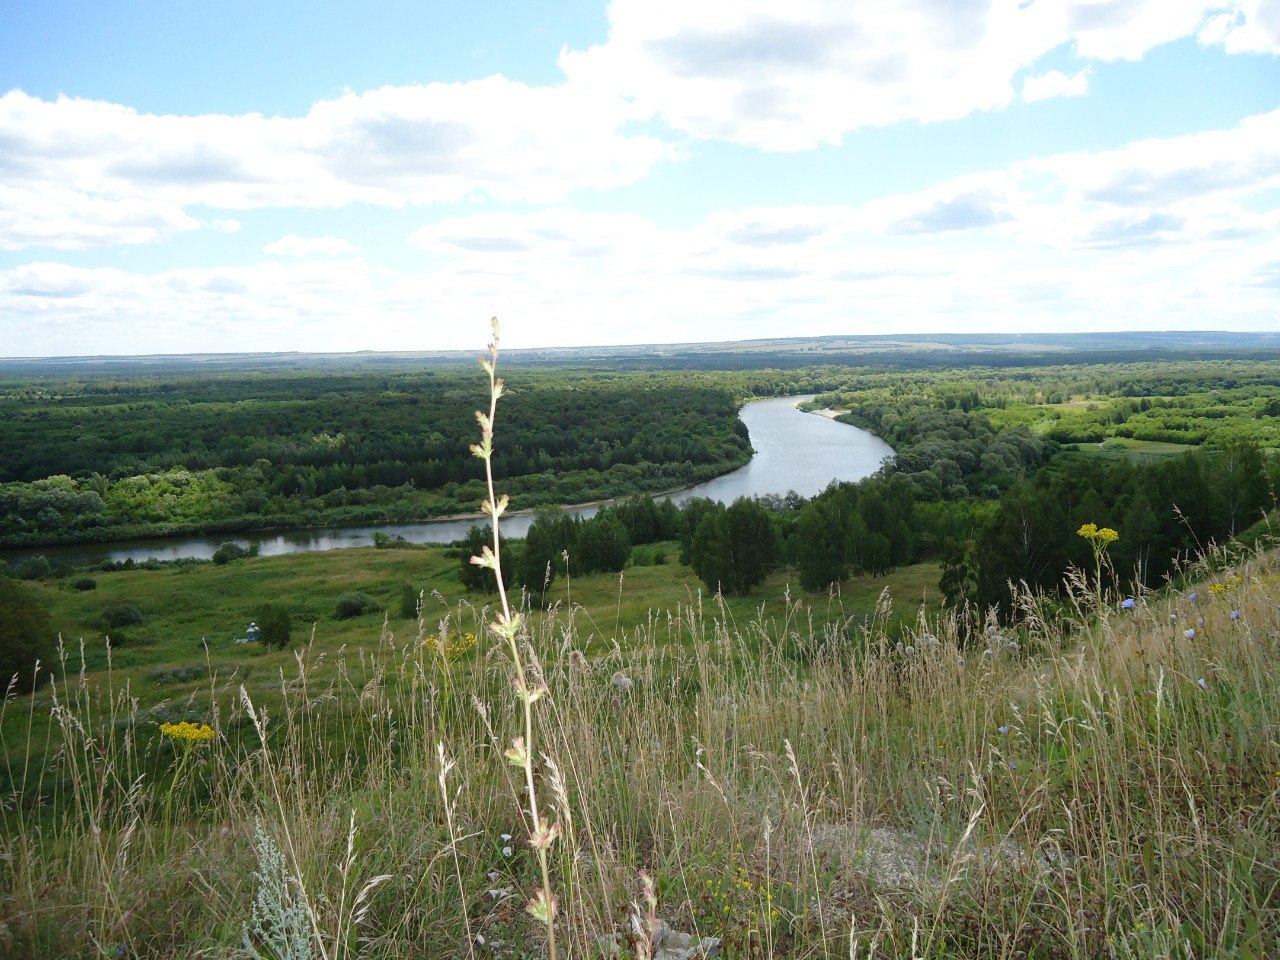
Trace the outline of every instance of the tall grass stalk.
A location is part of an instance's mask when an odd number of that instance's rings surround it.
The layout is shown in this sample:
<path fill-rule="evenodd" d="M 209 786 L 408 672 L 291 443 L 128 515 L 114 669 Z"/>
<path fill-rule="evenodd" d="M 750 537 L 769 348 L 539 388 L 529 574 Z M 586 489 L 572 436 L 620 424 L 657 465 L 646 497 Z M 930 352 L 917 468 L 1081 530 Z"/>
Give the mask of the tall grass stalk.
<path fill-rule="evenodd" d="M 534 768 L 537 753 L 533 712 L 535 703 L 550 692 L 541 680 L 533 681 L 526 665 L 521 613 L 512 611 L 503 580 L 501 557 L 500 517 L 508 506 L 508 496 L 497 497 L 493 474 L 493 443 L 498 400 L 503 395 L 504 384 L 496 375 L 500 325 L 496 317 L 492 321 L 492 339 L 488 347 L 489 357 L 479 360 L 489 379 L 489 409 L 487 414 L 478 410 L 476 416 L 481 428 L 481 443 L 471 447 L 472 453 L 484 462 L 487 496 L 484 507 L 491 520 L 492 548 L 486 545 L 481 556 L 471 558 L 473 563 L 493 571 L 502 610 L 488 626 L 495 636 L 507 643 L 515 675 L 514 685 L 523 713 L 523 735 L 515 737 L 503 755 L 513 766 L 523 769 L 529 817 L 527 825 L 530 846 L 535 850 L 541 874 L 541 885 L 526 906 L 526 912 L 545 925 L 550 960 L 557 960 L 556 925 L 558 906 L 550 881 L 550 850 L 561 833 L 559 823 L 551 823 L 541 814 Z"/>

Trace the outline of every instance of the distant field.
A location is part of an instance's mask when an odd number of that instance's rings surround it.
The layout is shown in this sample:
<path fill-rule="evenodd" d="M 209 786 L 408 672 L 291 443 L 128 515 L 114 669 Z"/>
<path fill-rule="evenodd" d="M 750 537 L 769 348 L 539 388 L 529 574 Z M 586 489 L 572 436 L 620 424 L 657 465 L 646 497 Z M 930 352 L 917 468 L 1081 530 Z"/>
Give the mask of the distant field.
<path fill-rule="evenodd" d="M 269 703 L 278 697 L 282 676 L 294 671 L 294 650 L 268 650 L 257 644 L 236 645 L 260 603 L 282 603 L 292 615 L 293 648 L 309 645 L 325 658 L 315 674 L 321 683 L 334 680 L 339 659 L 378 649 L 384 626 L 398 645 L 417 638 L 418 623 L 399 616 L 399 602 L 405 584 L 425 593 L 424 622 L 429 635 L 448 617 L 451 630 L 482 634 L 477 615 L 497 597 L 467 593 L 458 581 L 459 561 L 437 546 L 394 550 L 363 548 L 245 559 L 222 566 L 201 563 L 91 574 L 98 587 L 90 591 L 75 590 L 67 579 L 40 584 L 68 653 L 68 672 L 86 670 L 91 684 L 109 662 L 101 616 L 106 607 L 127 602 L 143 615 L 143 623 L 119 632 L 124 639 L 109 655 L 116 686 L 126 679 L 141 711 L 153 711 L 156 720 L 187 718 L 190 697 L 207 705 L 212 673 L 225 694 L 244 682 L 255 699 Z M 663 550 L 669 562 L 656 566 L 632 566 L 619 575 L 601 574 L 557 579 L 545 597 L 544 613 L 533 613 L 534 632 L 545 636 L 562 628 L 542 622 L 550 617 L 574 634 L 580 648 L 590 656 L 632 645 L 640 635 L 666 637 L 673 643 L 687 643 L 688 637 L 671 618 L 683 605 L 743 625 L 756 620 L 805 638 L 833 622 L 870 620 L 884 591 L 892 598 L 892 613 L 913 623 L 923 603 L 930 613 L 938 611 L 940 567 L 930 563 L 902 567 L 885 577 L 853 577 L 832 593 L 807 595 L 798 589 L 794 571 L 775 572 L 753 595 L 716 601 L 689 568 L 679 564 L 677 543 L 646 547 L 646 556 Z M 356 591 L 369 595 L 386 609 L 345 620 L 334 618 L 337 600 Z M 11 746 L 25 736 L 24 716 L 12 713 L 5 722 L 5 742 Z"/>
<path fill-rule="evenodd" d="M 1133 463 L 1180 455 L 1195 449 L 1194 445 L 1155 441 L 1136 440 L 1131 438 L 1112 437 L 1096 444 L 1078 444 L 1076 448 L 1082 452 L 1108 459 L 1128 458 Z"/>

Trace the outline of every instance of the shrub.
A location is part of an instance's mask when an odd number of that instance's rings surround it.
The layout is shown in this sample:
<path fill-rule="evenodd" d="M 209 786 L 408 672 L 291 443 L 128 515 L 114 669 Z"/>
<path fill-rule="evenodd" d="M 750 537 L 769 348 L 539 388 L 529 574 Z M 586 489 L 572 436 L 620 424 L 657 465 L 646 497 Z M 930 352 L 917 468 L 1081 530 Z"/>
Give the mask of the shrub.
<path fill-rule="evenodd" d="M 399 602 L 399 612 L 402 619 L 417 620 L 419 613 L 418 608 L 420 593 L 412 584 L 405 584 L 401 592 Z"/>
<path fill-rule="evenodd" d="M 356 592 L 345 595 L 338 600 L 335 609 L 335 618 L 341 620 L 350 619 L 363 614 L 381 609 L 380 605 L 374 599 L 363 593 Z"/>
<path fill-rule="evenodd" d="M 224 565 L 234 560 L 242 559 L 251 555 L 251 551 L 232 542 L 225 542 L 215 552 L 212 557 L 213 562 L 218 565 Z"/>
<path fill-rule="evenodd" d="M 46 557 L 42 555 L 24 559 L 12 567 L 12 574 L 16 579 L 29 581 L 43 579 L 51 575 L 52 571 L 52 565 Z"/>
<path fill-rule="evenodd" d="M 256 608 L 253 618 L 259 629 L 259 640 L 266 646 L 285 648 L 291 641 L 291 618 L 287 608 L 280 604 L 267 603 Z"/>
<path fill-rule="evenodd" d="M 16 677 L 16 689 L 20 692 L 29 692 L 37 684 L 34 673 L 36 662 L 51 663 L 55 656 L 55 638 L 48 611 L 43 605 L 36 591 L 6 578 L 0 578 L 0 610 L 4 610 L 4 616 L 0 617 L 0 688 L 7 686 L 10 677 Z"/>
<path fill-rule="evenodd" d="M 80 577 L 71 581 L 71 587 L 79 591 L 90 591 L 96 589 L 97 584 L 95 579 L 88 577 Z"/>
<path fill-rule="evenodd" d="M 102 620 L 108 629 L 118 629 L 143 622 L 143 616 L 136 606 L 126 603 L 118 603 L 105 608 L 102 613 Z"/>

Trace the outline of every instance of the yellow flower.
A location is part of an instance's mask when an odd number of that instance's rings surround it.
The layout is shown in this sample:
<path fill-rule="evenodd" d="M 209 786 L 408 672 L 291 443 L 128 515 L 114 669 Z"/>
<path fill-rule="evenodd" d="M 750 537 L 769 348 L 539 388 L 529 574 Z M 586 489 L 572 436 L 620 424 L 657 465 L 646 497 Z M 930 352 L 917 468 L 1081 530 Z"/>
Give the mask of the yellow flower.
<path fill-rule="evenodd" d="M 473 633 L 468 632 L 450 637 L 446 643 L 442 645 L 439 637 L 434 634 L 424 639 L 424 644 L 439 656 L 449 663 L 457 660 L 469 652 L 476 646 L 477 640 Z"/>
<path fill-rule="evenodd" d="M 1095 546 L 1104 546 L 1119 540 L 1119 535 L 1117 531 L 1108 527 L 1098 528 L 1096 523 L 1091 522 L 1082 525 L 1077 532 L 1079 536 L 1083 537 Z"/>
<path fill-rule="evenodd" d="M 202 742 L 212 740 L 214 736 L 214 730 L 207 724 L 195 724 L 188 721 L 184 721 L 176 724 L 169 722 L 161 724 L 160 729 L 161 733 L 174 739 L 191 743 Z"/>

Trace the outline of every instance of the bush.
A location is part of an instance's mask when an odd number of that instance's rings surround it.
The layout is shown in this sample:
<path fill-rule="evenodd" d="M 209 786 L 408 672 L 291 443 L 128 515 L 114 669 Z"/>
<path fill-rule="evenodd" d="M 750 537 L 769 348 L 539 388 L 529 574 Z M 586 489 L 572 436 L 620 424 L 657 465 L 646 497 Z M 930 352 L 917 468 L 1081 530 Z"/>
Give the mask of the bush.
<path fill-rule="evenodd" d="M 242 559 L 251 555 L 251 551 L 232 542 L 225 542 L 215 552 L 212 557 L 213 562 L 218 565 L 224 565 L 234 560 Z"/>
<path fill-rule="evenodd" d="M 256 608 L 253 618 L 259 629 L 259 640 L 266 646 L 285 648 L 291 641 L 291 618 L 289 612 L 283 605 L 267 603 Z"/>
<path fill-rule="evenodd" d="M 80 577 L 71 581 L 70 585 L 75 589 L 81 591 L 90 591 L 96 589 L 97 584 L 95 579 L 88 577 Z"/>
<path fill-rule="evenodd" d="M 143 622 L 143 616 L 136 606 L 127 603 L 113 604 L 102 611 L 102 620 L 108 629 L 118 629 Z"/>
<path fill-rule="evenodd" d="M 358 592 L 345 595 L 338 600 L 335 609 L 335 618 L 341 620 L 350 619 L 363 614 L 381 609 L 380 605 L 374 599 L 363 593 Z"/>
<path fill-rule="evenodd" d="M 28 558 L 12 566 L 12 574 L 16 579 L 29 581 L 43 579 L 51 575 L 52 571 L 52 565 L 46 557 L 42 555 Z"/>
<path fill-rule="evenodd" d="M 5 612 L 0 618 L 0 688 L 6 688 L 11 677 L 16 677 L 17 692 L 30 692 L 36 684 L 34 672 L 37 661 L 46 664 L 52 663 L 56 654 L 55 637 L 48 611 L 43 605 L 36 591 L 6 578 L 0 578 L 0 609 Z"/>
<path fill-rule="evenodd" d="M 411 584 L 405 584 L 401 592 L 399 603 L 399 612 L 402 619 L 416 620 L 419 615 L 418 607 L 420 596 L 419 591 Z"/>

